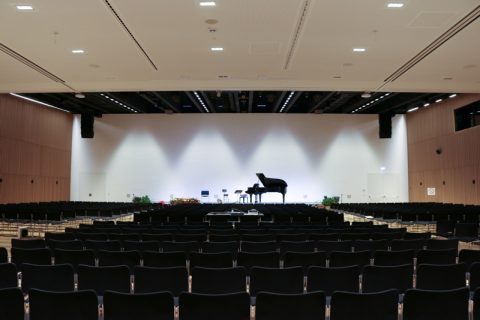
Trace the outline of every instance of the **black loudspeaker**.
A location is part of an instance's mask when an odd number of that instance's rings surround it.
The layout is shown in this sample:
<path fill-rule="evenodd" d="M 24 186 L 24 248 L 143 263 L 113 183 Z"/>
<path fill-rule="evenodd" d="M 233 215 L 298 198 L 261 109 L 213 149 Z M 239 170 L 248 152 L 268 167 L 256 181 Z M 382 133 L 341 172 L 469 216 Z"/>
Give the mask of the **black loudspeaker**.
<path fill-rule="evenodd" d="M 384 114 L 379 114 L 379 137 L 382 139 L 391 138 L 392 132 L 392 115 L 389 113 L 382 113 Z"/>
<path fill-rule="evenodd" d="M 92 114 L 82 114 L 81 117 L 81 137 L 84 138 L 93 138 L 94 136 L 94 115 Z"/>

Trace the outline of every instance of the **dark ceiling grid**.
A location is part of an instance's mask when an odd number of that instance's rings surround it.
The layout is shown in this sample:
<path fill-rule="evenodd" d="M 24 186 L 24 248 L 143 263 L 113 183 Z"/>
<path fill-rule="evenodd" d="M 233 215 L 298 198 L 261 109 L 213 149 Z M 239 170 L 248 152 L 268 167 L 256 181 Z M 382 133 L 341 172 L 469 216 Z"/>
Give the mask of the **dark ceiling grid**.
<path fill-rule="evenodd" d="M 394 93 L 378 92 L 374 93 L 368 98 L 361 98 L 362 92 L 355 92 L 295 91 L 290 100 L 287 100 L 293 91 L 196 91 L 200 98 L 205 104 L 205 109 L 200 103 L 192 91 L 173 91 L 167 92 L 152 91 L 148 92 L 109 92 L 85 93 L 85 99 L 78 98 L 72 93 L 39 93 L 25 94 L 29 97 L 75 113 L 93 113 L 98 116 L 103 114 L 128 113 L 136 112 L 143 113 L 205 113 L 207 108 L 209 112 L 226 113 L 340 113 L 348 114 L 353 113 L 367 113 L 371 114 L 384 113 L 404 113 L 415 107 L 421 107 L 427 103 L 433 104 L 437 99 L 446 99 L 451 94 L 443 93 Z"/>

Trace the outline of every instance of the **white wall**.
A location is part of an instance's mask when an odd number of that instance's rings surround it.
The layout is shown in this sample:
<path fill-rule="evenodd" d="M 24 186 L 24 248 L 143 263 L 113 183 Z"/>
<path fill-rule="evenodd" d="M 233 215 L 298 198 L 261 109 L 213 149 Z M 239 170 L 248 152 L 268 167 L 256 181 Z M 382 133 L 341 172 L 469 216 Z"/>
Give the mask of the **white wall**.
<path fill-rule="evenodd" d="M 233 191 L 237 189 L 243 190 L 257 182 L 255 173 L 262 172 L 268 177 L 281 178 L 288 183 L 286 202 L 318 202 L 325 196 L 342 195 L 343 202 L 392 201 L 408 201 L 408 182 L 406 124 L 403 116 L 397 116 L 392 120 L 393 139 L 378 139 L 378 121 L 376 115 L 248 114 L 165 114 L 130 115 L 107 115 L 95 119 L 95 139 L 82 139 L 80 133 L 80 116 L 75 118 L 73 128 L 71 194 L 71 200 L 130 201 L 132 195 L 149 195 L 153 201 L 169 201 L 171 197 L 200 197 L 200 190 L 210 190 L 210 202 L 216 201 L 215 195 L 222 199 L 222 188 L 228 189 L 230 200 L 236 200 Z M 276 192 L 264 195 L 264 202 L 281 202 L 281 195 Z"/>

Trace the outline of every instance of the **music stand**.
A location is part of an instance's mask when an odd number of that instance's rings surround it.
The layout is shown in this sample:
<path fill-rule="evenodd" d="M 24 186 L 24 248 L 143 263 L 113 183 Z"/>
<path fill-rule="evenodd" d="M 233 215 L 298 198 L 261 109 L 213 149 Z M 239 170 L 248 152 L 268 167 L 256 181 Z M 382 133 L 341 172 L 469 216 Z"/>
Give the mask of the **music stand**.
<path fill-rule="evenodd" d="M 202 190 L 201 193 L 201 198 L 207 198 L 209 201 L 209 191 L 207 190 Z"/>
<path fill-rule="evenodd" d="M 244 190 L 235 190 L 235 192 L 234 192 L 238 197 L 238 198 L 237 202 L 240 203 L 240 196 L 243 191 Z"/>

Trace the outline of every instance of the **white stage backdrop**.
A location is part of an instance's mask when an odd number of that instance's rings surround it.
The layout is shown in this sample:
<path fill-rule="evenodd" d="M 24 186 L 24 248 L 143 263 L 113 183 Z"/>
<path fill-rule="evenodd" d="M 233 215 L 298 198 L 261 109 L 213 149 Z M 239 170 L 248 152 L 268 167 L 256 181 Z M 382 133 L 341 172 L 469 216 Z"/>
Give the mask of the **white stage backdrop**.
<path fill-rule="evenodd" d="M 257 182 L 256 172 L 262 172 L 268 177 L 284 179 L 288 184 L 286 202 L 319 202 L 326 196 L 340 196 L 343 202 L 377 202 L 408 201 L 408 182 L 406 125 L 404 116 L 395 116 L 392 125 L 392 139 L 378 139 L 378 121 L 376 115 L 248 114 L 165 114 L 130 115 L 107 115 L 95 119 L 95 139 L 82 139 L 80 132 L 80 116 L 75 117 L 73 129 L 71 190 L 71 199 L 81 201 L 131 201 L 133 196 L 147 195 L 154 201 L 168 201 L 173 197 L 195 197 L 206 203 L 224 199 L 222 189 L 226 189 L 231 202 L 238 200 L 233 191 L 239 189 L 243 190 Z M 281 195 L 277 193 L 264 194 L 263 202 L 281 202 Z M 209 198 L 200 198 L 201 190 L 209 190 Z"/>

